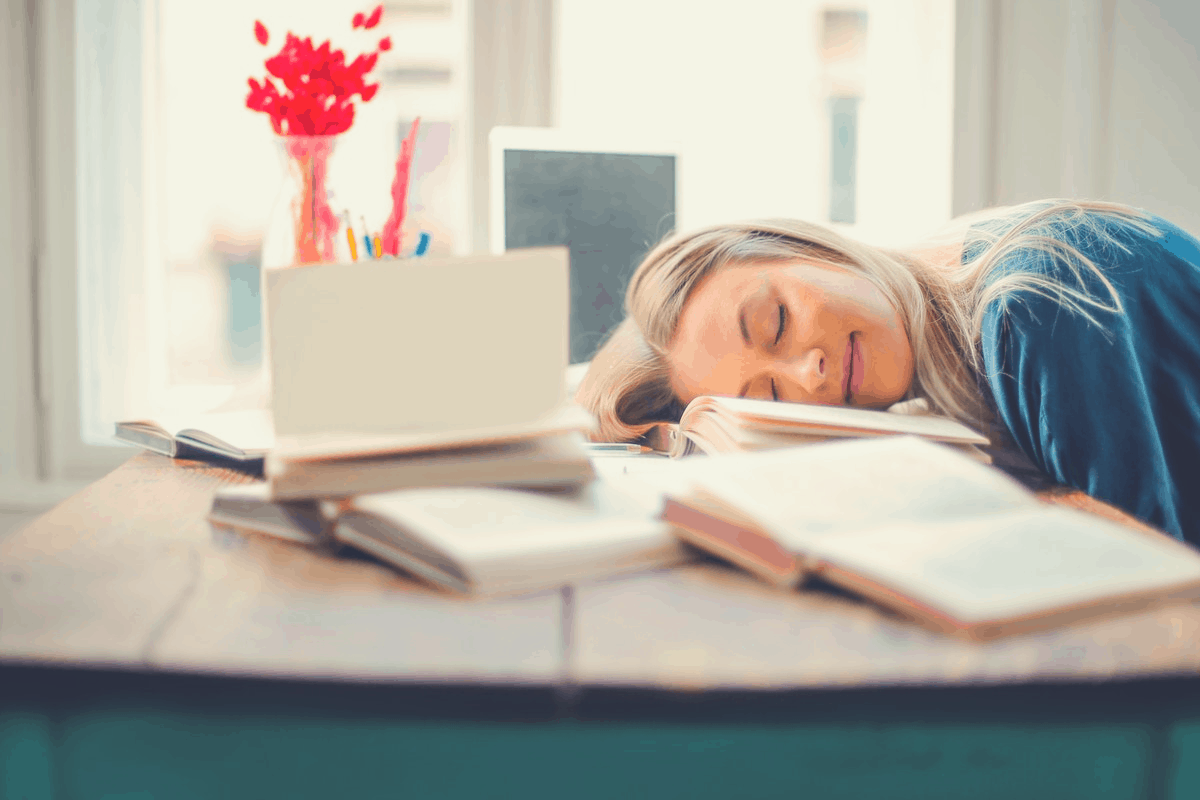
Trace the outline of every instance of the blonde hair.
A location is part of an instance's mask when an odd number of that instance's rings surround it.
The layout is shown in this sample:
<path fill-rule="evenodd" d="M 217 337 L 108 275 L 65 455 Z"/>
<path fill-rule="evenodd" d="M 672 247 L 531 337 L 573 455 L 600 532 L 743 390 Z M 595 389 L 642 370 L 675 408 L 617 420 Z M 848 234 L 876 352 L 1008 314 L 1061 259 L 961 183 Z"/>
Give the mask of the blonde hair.
<path fill-rule="evenodd" d="M 922 244 L 926 247 L 964 242 L 947 265 L 925 255 L 925 248 L 889 249 L 858 243 L 822 226 L 791 219 L 771 219 L 711 226 L 697 231 L 670 236 L 649 252 L 632 277 L 626 293 L 626 317 L 597 354 L 576 398 L 598 418 L 598 435 L 605 440 L 632 440 L 644 435 L 655 422 L 678 421 L 682 406 L 672 389 L 667 354 L 688 297 L 705 278 L 726 267 L 759 262 L 803 259 L 806 263 L 849 270 L 871 281 L 897 310 L 904 323 L 914 358 L 914 381 L 906 398 L 925 397 L 934 410 L 980 427 L 988 427 L 991 416 L 978 384 L 982 366 L 979 344 L 985 311 L 995 301 L 1009 302 L 1023 292 L 1046 296 L 1099 325 L 1095 312 L 1119 313 L 1124 309 L 1112 284 L 1089 257 L 1064 239 L 1065 230 L 1096 238 L 1105 246 L 1125 247 L 1102 222 L 1106 220 L 1153 235 L 1157 232 L 1143 213 L 1121 205 L 1097 202 L 1042 201 L 1011 208 L 997 209 L 955 222 L 940 235 Z M 999 265 L 1019 250 L 1065 264 L 1068 280 L 1062 282 L 1039 271 L 1005 271 Z M 1100 298 L 1087 290 L 1087 277 L 1095 278 L 1105 290 Z M 971 241 L 962 242 L 969 224 L 984 221 L 971 229 Z"/>

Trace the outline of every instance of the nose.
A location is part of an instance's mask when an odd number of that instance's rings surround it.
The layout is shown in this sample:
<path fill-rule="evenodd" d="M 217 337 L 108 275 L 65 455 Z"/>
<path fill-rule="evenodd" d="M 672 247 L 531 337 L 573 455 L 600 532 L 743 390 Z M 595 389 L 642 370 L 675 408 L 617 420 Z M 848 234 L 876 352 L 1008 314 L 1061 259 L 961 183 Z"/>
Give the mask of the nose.
<path fill-rule="evenodd" d="M 829 376 L 829 361 L 822 349 L 814 347 L 809 349 L 787 363 L 784 369 L 786 377 L 805 395 L 805 400 L 812 401 L 819 401 L 828 382 Z"/>

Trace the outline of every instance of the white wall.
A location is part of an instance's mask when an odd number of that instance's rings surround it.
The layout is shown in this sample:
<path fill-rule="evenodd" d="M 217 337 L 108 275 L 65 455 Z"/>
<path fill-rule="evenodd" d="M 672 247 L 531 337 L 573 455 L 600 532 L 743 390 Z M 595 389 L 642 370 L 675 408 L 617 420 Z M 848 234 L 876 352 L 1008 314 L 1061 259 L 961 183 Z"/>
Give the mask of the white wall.
<path fill-rule="evenodd" d="M 868 11 L 868 31 L 866 93 L 862 110 L 859 173 L 859 218 L 856 233 L 864 239 L 882 242 L 907 242 L 920 237 L 951 218 L 951 191 L 954 73 L 954 3 L 940 0 L 872 0 L 864 4 Z"/>
<path fill-rule="evenodd" d="M 981 33 L 972 46 L 981 52 L 984 63 L 977 65 L 979 75 L 995 75 L 994 85 L 964 84 L 957 98 L 960 103 L 979 102 L 981 112 L 963 131 L 961 172 L 979 169 L 978 179 L 955 200 L 956 212 L 1050 197 L 1097 198 L 1127 203 L 1159 213 L 1194 232 L 1200 232 L 1200 67 L 1196 43 L 1200 41 L 1200 4 L 1192 0 L 1045 0 L 960 0 L 960 6 L 976 13 Z M 982 100 L 962 92 L 993 93 Z"/>
<path fill-rule="evenodd" d="M 829 130 L 819 56 L 820 13 L 831 4 L 806 0 L 766 0 L 736 4 L 706 0 L 560 0 L 556 23 L 555 124 L 563 129 L 637 131 L 652 139 L 676 141 L 681 145 L 681 213 L 685 228 L 750 216 L 792 216 L 821 222 L 827 217 Z M 838 6 L 865 9 L 868 15 L 865 91 L 860 120 L 857 235 L 874 240 L 906 240 L 935 226 L 950 215 L 953 5 L 950 0 L 866 0 Z"/>
<path fill-rule="evenodd" d="M 1117 3 L 1114 36 L 1115 56 L 1108 149 L 1108 195 L 1115 200 L 1131 203 L 1165 215 L 1192 232 L 1200 235 L 1200 54 L 1200 4 L 1193 0 L 1121 0 Z"/>

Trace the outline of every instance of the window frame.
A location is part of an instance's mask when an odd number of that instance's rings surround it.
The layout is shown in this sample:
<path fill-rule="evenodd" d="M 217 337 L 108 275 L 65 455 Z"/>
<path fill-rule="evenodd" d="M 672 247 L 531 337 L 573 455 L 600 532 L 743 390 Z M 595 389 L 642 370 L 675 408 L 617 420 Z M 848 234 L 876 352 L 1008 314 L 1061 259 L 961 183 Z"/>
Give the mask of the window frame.
<path fill-rule="evenodd" d="M 34 231 L 37 217 L 34 164 L 37 131 L 32 110 L 36 107 L 34 87 L 35 27 L 33 4 L 20 0 L 0 0 L 0 17 L 7 23 L 0 27 L 0 100 L 10 112 L 9 122 L 0 128 L 0 240 L 9 243 L 0 255 L 0 301 L 6 313 L 0 314 L 0 373 L 9 379 L 0 384 L 0 507 L 7 508 L 13 499 L 24 495 L 24 488 L 41 478 L 40 439 L 41 421 L 37 390 L 35 319 L 33 301 L 35 296 L 36 242 Z"/>
<path fill-rule="evenodd" d="M 83 434 L 83 402 L 81 375 L 80 319 L 79 230 L 78 208 L 79 190 L 76 93 L 77 40 L 75 0 L 41 0 L 36 3 L 37 61 L 36 89 L 40 148 L 35 158 L 40 211 L 36 234 L 39 245 L 37 259 L 38 291 L 38 333 L 42 345 L 39 355 L 42 395 L 45 399 L 45 477 L 52 481 L 92 481 L 127 460 L 135 451 L 121 444 L 95 445 L 86 443 Z M 115 0 L 116 5 L 143 7 L 137 0 Z"/>

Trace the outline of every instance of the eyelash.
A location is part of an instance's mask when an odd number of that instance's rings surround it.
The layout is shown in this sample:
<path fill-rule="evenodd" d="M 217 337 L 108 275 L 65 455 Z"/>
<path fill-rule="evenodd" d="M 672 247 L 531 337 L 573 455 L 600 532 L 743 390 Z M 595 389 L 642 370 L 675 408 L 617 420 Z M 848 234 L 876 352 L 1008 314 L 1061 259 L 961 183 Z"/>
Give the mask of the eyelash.
<path fill-rule="evenodd" d="M 782 302 L 778 304 L 779 314 L 779 325 L 777 333 L 772 346 L 777 346 L 782 339 L 785 329 L 787 318 L 786 307 Z"/>
<path fill-rule="evenodd" d="M 773 401 L 778 401 L 779 399 L 777 391 L 775 378 L 770 379 L 771 395 Z"/>

